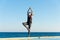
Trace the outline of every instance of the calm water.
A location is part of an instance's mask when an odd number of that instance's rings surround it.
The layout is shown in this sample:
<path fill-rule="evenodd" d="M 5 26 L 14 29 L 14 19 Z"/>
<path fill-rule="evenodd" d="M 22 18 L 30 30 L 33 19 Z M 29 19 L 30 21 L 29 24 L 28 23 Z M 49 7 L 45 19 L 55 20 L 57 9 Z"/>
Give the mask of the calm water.
<path fill-rule="evenodd" d="M 27 32 L 0 32 L 0 38 L 5 38 L 18 37 L 27 37 L 28 36 Z M 30 37 L 36 37 L 41 36 L 39 37 L 46 36 L 60 36 L 60 32 L 31 32 L 30 35 Z M 60 39 L 60 38 L 59 37 L 59 39 Z M 42 38 L 42 40 L 43 40 L 43 39 Z"/>

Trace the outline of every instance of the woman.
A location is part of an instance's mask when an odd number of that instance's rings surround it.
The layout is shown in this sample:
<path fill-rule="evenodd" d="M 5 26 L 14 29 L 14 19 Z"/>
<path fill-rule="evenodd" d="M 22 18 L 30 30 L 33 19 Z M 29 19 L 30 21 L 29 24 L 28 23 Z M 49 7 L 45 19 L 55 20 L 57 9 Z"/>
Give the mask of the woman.
<path fill-rule="evenodd" d="M 24 28 L 25 26 L 28 31 L 28 35 L 29 35 L 32 22 L 32 11 L 30 7 L 27 12 L 27 22 L 25 22 L 21 23 L 24 25 Z M 28 28 L 27 26 L 28 24 Z"/>

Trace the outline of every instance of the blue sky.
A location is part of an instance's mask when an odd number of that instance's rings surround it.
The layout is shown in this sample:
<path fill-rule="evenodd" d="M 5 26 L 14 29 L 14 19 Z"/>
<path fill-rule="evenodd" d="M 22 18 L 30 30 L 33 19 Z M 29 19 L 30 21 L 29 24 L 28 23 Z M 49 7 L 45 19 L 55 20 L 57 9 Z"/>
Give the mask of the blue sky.
<path fill-rule="evenodd" d="M 33 11 L 33 20 L 31 21 L 33 21 L 31 29 L 31 32 L 60 32 L 60 0 L 0 0 L 0 32 L 27 32 L 27 31 L 23 25 L 22 26 L 22 22 L 26 22 L 27 20 L 27 11 L 29 7 L 31 7 Z"/>

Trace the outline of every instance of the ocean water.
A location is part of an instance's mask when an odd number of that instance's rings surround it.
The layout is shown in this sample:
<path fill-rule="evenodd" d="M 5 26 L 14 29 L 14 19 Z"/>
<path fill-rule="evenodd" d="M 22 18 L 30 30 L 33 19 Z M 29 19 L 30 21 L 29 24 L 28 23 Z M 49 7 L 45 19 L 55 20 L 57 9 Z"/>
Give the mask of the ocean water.
<path fill-rule="evenodd" d="M 21 37 L 28 37 L 28 33 L 26 32 L 0 32 L 0 38 L 8 38 Z M 37 37 L 50 36 L 60 36 L 60 32 L 30 32 L 30 37 Z M 60 39 L 60 38 L 59 37 L 59 39 Z M 43 39 L 42 38 L 42 40 L 43 40 Z"/>

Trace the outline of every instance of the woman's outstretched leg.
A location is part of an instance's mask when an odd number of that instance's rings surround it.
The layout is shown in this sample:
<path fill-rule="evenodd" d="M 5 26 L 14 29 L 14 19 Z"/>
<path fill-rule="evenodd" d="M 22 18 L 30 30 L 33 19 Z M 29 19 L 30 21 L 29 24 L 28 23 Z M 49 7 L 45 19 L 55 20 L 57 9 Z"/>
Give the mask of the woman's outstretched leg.
<path fill-rule="evenodd" d="M 24 22 L 22 23 L 27 30 L 28 30 L 27 23 L 28 22 Z"/>

